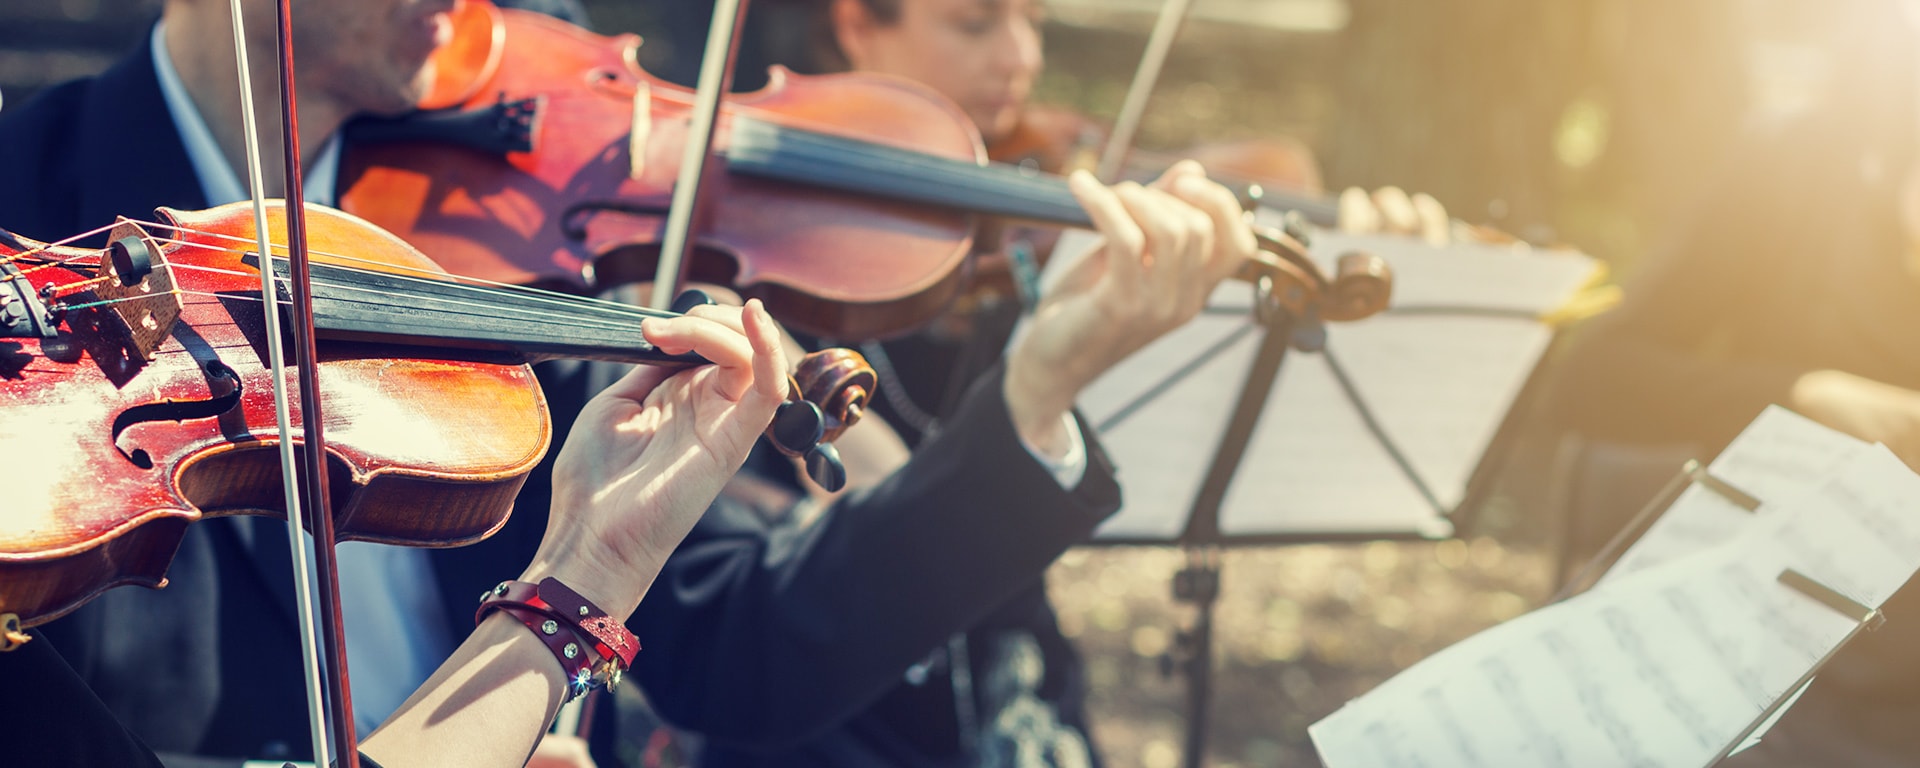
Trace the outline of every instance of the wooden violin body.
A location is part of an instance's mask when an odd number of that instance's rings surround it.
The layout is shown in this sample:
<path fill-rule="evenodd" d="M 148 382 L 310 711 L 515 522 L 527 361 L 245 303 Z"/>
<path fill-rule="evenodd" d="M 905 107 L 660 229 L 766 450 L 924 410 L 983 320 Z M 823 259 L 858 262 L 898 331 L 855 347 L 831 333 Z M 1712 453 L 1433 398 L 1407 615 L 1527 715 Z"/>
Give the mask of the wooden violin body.
<path fill-rule="evenodd" d="M 602 37 L 553 19 L 468 0 L 456 22 L 456 42 L 436 58 L 439 88 L 424 105 L 453 107 L 353 129 L 342 170 L 343 206 L 422 248 L 455 274 L 508 283 L 556 284 L 579 291 L 650 279 L 683 149 L 692 94 L 650 76 L 636 65 L 637 36 Z M 961 292 L 978 215 L 1055 226 L 1092 227 L 1092 222 L 1060 175 L 989 161 L 973 124 L 956 106 L 925 86 L 901 78 L 859 73 L 804 77 L 776 68 L 768 89 L 727 98 L 721 105 L 713 158 L 690 236 L 697 247 L 686 278 L 731 285 L 745 296 L 762 298 L 780 322 L 824 338 L 858 340 L 906 333 L 938 315 Z M 1295 239 L 1256 231 L 1265 252 L 1244 271 L 1316 292 L 1326 283 Z"/>
<path fill-rule="evenodd" d="M 528 135 L 520 150 L 465 148 L 440 135 L 354 141 L 342 165 L 342 206 L 420 247 L 455 274 L 517 284 L 544 284 L 580 290 L 650 279 L 681 156 L 693 94 L 648 74 L 636 65 L 637 36 L 603 37 L 538 14 L 499 9 L 478 0 L 462 5 L 455 43 L 436 57 L 440 87 L 427 103 L 483 115 L 510 103 Z M 734 286 L 743 296 L 761 298 L 783 323 L 817 334 L 850 339 L 897 333 L 937 315 L 958 291 L 974 225 L 970 214 L 729 172 L 727 160 L 742 124 L 797 127 L 979 163 L 985 159 L 977 133 L 958 109 L 914 82 L 883 76 L 802 77 L 781 69 L 764 91 L 727 97 L 716 131 L 716 159 L 691 236 L 696 250 L 686 278 Z"/>
<path fill-rule="evenodd" d="M 187 525 L 201 519 L 235 514 L 284 515 L 277 423 L 251 208 L 237 203 L 201 212 L 159 211 L 161 223 L 118 222 L 103 253 L 0 240 L 0 385 L 0 445 L 14 460 L 0 524 L 0 618 L 13 613 L 30 626 L 59 616 L 118 583 L 159 586 Z M 486 537 L 505 523 L 518 489 L 549 447 L 552 431 L 545 400 L 527 362 L 564 357 L 671 366 L 704 364 L 699 356 L 666 354 L 646 341 L 640 321 L 670 313 L 515 287 L 457 281 L 401 240 L 345 213 L 309 205 L 307 228 L 333 523 L 338 539 L 434 547 L 458 546 Z M 834 348 L 806 355 L 767 434 L 782 452 L 804 458 L 816 480 L 834 490 L 845 474 L 829 441 L 860 418 L 877 378 L 858 354 Z M 269 207 L 268 231 L 284 236 L 284 207 Z M 270 263 L 283 277 L 288 263 L 276 253 Z"/>
<path fill-rule="evenodd" d="M 241 514 L 284 515 L 271 378 L 267 368 L 257 262 L 244 255 L 254 240 L 251 211 L 237 204 L 199 213 L 161 210 L 168 230 L 122 222 L 112 238 L 137 237 L 158 256 L 152 272 L 128 290 L 149 295 L 157 313 L 141 300 L 67 311 L 66 330 L 53 339 L 0 339 L 0 442 L 13 458 L 0 526 L 0 612 L 17 613 L 30 625 L 60 616 L 106 588 L 121 584 L 159 586 L 187 525 L 202 518 Z M 457 350 L 432 360 L 418 347 L 338 341 L 322 344 L 320 365 L 336 528 L 342 539 L 450 547 L 480 539 L 504 524 L 514 495 L 548 446 L 551 430 L 542 394 L 527 365 L 481 361 Z M 311 207 L 307 222 L 315 264 L 343 262 L 323 254 L 354 254 L 353 265 L 409 272 L 438 269 L 412 248 L 336 213 Z M 35 288 L 86 284 L 102 260 L 60 248 L 45 257 L 77 257 L 59 266 L 32 257 L 19 263 Z M 143 355 L 131 332 L 151 320 L 160 336 Z M 164 304 L 177 299 L 177 320 L 166 321 Z M 271 227 L 280 227 L 282 209 L 275 208 Z M 100 291 L 69 297 L 77 305 Z"/>

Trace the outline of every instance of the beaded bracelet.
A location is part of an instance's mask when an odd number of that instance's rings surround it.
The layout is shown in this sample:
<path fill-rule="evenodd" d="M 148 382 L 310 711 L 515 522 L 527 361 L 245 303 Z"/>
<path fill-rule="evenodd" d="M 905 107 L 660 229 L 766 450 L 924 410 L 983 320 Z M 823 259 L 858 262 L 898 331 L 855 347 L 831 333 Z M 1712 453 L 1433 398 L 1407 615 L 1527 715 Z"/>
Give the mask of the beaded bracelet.
<path fill-rule="evenodd" d="M 640 648 L 637 638 L 621 623 L 551 576 L 536 584 L 506 580 L 483 594 L 475 616 L 476 626 L 495 610 L 504 611 L 528 627 L 553 652 L 568 677 L 568 700 L 595 688 L 616 686 Z"/>

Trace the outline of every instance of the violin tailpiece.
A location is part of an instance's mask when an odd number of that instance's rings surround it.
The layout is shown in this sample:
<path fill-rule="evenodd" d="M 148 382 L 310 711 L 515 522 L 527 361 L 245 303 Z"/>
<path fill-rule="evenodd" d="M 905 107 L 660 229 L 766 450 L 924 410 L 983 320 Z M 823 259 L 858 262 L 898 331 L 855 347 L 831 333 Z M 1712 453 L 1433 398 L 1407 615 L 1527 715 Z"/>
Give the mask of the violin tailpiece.
<path fill-rule="evenodd" d="M 183 306 L 161 247 L 135 223 L 123 218 L 109 235 L 108 257 L 102 260 L 100 267 L 101 280 L 94 291 L 123 322 L 127 350 L 143 362 L 150 362 L 154 354 L 169 338 Z"/>

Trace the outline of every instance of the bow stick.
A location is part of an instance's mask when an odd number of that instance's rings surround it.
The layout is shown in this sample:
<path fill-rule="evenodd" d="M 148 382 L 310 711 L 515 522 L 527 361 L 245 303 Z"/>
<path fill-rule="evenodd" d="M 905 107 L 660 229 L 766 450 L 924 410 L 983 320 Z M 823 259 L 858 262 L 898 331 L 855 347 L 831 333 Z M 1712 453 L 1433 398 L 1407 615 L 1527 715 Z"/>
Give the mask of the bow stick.
<path fill-rule="evenodd" d="M 1162 68 L 1186 16 L 1191 0 L 1166 0 L 1162 6 L 1141 61 L 1126 95 L 1097 167 L 1096 177 L 1111 184 L 1119 178 L 1151 93 L 1159 78 Z"/>
<path fill-rule="evenodd" d="M 264 324 L 266 328 L 291 550 L 315 764 L 330 766 L 329 745 L 346 768 L 359 768 L 339 603 L 331 509 L 325 475 L 326 459 L 319 398 L 299 145 L 293 74 L 290 0 L 277 0 L 276 43 L 282 125 L 285 197 L 295 359 L 301 399 L 304 469 L 295 461 L 279 318 L 280 300 L 272 269 L 261 269 Z M 248 167 L 250 193 L 254 207 L 257 244 L 263 267 L 274 254 L 265 212 L 265 195 L 240 0 L 230 0 Z M 312 567 L 301 535 L 305 527 L 303 508 L 314 510 Z M 316 626 L 314 589 L 318 585 L 318 621 Z"/>
<path fill-rule="evenodd" d="M 690 250 L 690 227 L 702 201 L 699 195 L 706 165 L 710 157 L 714 131 L 722 98 L 731 87 L 740 34 L 748 6 L 747 0 L 719 0 L 715 6 L 689 121 L 688 136 L 684 144 L 682 161 L 673 191 L 652 294 L 649 306 L 659 309 L 667 308 L 678 290 L 684 261 Z"/>
<path fill-rule="evenodd" d="M 681 284 L 684 266 L 692 247 L 690 230 L 704 201 L 700 194 L 711 152 L 721 101 L 731 87 L 738 51 L 738 43 L 748 7 L 748 0 L 718 0 L 714 9 L 696 88 L 681 162 L 671 198 L 653 287 L 647 306 L 658 309 L 670 308 Z M 601 693 L 597 690 L 565 704 L 557 715 L 554 733 L 584 738 L 590 726 L 588 702 Z M 642 146 L 630 149 L 637 157 Z"/>

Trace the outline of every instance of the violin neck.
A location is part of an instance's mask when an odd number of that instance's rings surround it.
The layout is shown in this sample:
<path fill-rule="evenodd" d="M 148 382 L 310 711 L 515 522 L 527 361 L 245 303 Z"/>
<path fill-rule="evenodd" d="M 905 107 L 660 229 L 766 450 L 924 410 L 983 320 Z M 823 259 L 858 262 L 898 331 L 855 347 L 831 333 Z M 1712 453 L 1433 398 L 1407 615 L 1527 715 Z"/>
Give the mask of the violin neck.
<path fill-rule="evenodd" d="M 853 139 L 775 125 L 742 116 L 735 119 L 727 155 L 729 172 L 988 215 L 1069 227 L 1092 227 L 1091 222 L 1062 177 L 1000 162 L 986 165 Z M 1338 204 L 1326 199 L 1244 184 L 1236 191 L 1249 211 L 1258 205 L 1301 213 L 1310 223 L 1329 227 L 1337 225 Z"/>
<path fill-rule="evenodd" d="M 735 118 L 726 155 L 729 173 L 814 186 L 981 214 L 1074 227 L 1092 227 L 1090 219 L 1069 190 L 1063 177 L 1003 164 L 979 165 L 971 161 L 942 157 L 865 141 L 781 126 L 741 116 Z"/>
<path fill-rule="evenodd" d="M 437 278 L 362 270 L 318 263 L 311 265 L 315 332 L 323 338 L 500 353 L 520 363 L 554 359 L 583 359 L 645 364 L 693 364 L 704 362 L 695 355 L 665 355 L 641 334 L 641 319 L 673 314 L 562 294 L 514 287 L 464 284 Z M 284 279 L 289 272 L 285 258 L 274 259 L 275 275 Z"/>

